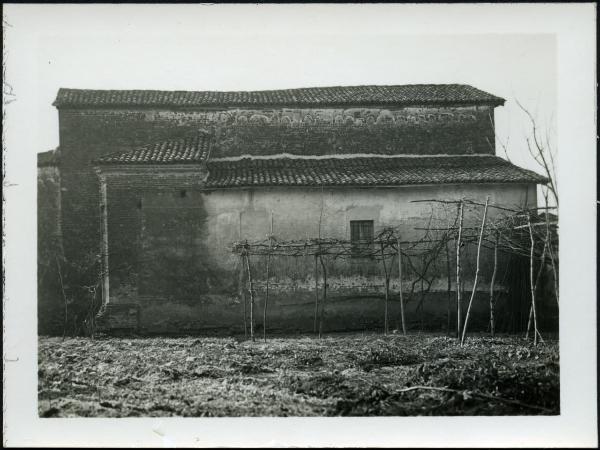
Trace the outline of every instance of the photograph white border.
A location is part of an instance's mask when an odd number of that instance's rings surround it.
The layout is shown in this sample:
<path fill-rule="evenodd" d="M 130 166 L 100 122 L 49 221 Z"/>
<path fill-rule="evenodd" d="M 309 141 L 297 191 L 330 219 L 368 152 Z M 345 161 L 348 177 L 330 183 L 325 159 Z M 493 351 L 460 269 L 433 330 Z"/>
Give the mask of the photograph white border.
<path fill-rule="evenodd" d="M 493 447 L 597 447 L 596 336 L 596 66 L 595 3 L 582 4 L 529 4 L 273 5 L 4 5 L 4 127 L 3 135 L 4 201 L 4 363 L 3 432 L 5 446 L 92 447 L 99 446 L 199 446 L 266 447 L 270 446 Z M 287 33 L 378 33 L 384 30 L 397 30 L 406 35 L 516 33 L 555 34 L 557 39 L 558 83 L 558 180 L 561 196 L 560 227 L 560 296 L 562 304 L 560 316 L 561 416 L 467 417 L 274 418 L 207 418 L 39 419 L 37 413 L 36 200 L 36 163 L 33 136 L 14 133 L 16 123 L 28 122 L 33 131 L 36 126 L 36 112 L 24 109 L 18 100 L 21 92 L 35 96 L 37 71 L 31 55 L 39 38 L 34 29 L 21 28 L 11 19 L 28 15 L 41 19 L 48 7 L 68 14 L 72 8 L 92 9 L 96 20 L 110 21 L 113 14 L 134 16 L 142 9 L 160 16 L 185 15 L 188 8 L 212 7 L 231 22 L 255 20 L 262 16 L 276 32 Z"/>

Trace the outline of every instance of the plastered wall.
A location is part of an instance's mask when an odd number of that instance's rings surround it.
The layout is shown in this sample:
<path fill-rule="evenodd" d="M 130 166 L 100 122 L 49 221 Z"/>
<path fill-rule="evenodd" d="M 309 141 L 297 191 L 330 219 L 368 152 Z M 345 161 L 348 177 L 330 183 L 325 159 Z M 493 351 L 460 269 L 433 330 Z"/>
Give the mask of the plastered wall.
<path fill-rule="evenodd" d="M 218 329 L 240 332 L 243 323 L 244 299 L 247 295 L 247 270 L 239 256 L 231 252 L 232 243 L 241 240 L 264 240 L 270 231 L 272 217 L 274 235 L 279 241 L 318 237 L 321 221 L 321 237 L 350 239 L 350 220 L 373 220 L 376 234 L 387 226 L 401 229 L 402 240 L 415 241 L 425 233 L 415 228 L 425 227 L 432 215 L 432 204 L 418 200 L 467 198 L 482 201 L 489 195 L 492 205 L 522 206 L 536 204 L 534 186 L 503 184 L 491 185 L 460 185 L 357 189 L 266 188 L 205 191 L 193 176 L 163 177 L 153 190 L 148 180 L 122 175 L 108 176 L 109 260 L 111 283 L 111 304 L 136 304 L 139 309 L 139 326 L 142 331 L 153 332 Z M 363 259 L 327 259 L 328 289 L 327 326 L 331 329 L 362 328 L 382 325 L 384 278 L 381 263 Z M 275 327 L 309 331 L 313 325 L 315 293 L 314 257 L 306 256 L 296 258 L 276 257 L 271 262 L 269 317 Z M 402 289 L 407 295 L 407 312 L 413 325 L 435 328 L 445 319 L 448 307 L 446 258 L 442 252 L 439 262 L 430 269 L 434 277 L 425 301 L 420 296 L 420 286 L 413 286 L 414 274 L 405 260 Z M 252 257 L 250 261 L 256 292 L 256 319 L 261 322 L 265 283 L 265 257 Z M 491 255 L 484 250 L 479 290 L 485 293 L 491 276 Z M 466 290 L 471 288 L 475 248 L 464 248 Z M 455 207 L 441 208 L 438 204 L 433 212 L 437 224 L 456 217 Z M 465 226 L 478 226 L 482 211 L 482 207 L 465 210 Z M 390 260 L 392 278 L 390 287 L 396 301 L 400 287 L 396 263 Z M 484 314 L 486 304 L 484 299 L 477 308 Z M 489 221 L 500 211 L 489 209 Z M 396 312 L 397 301 L 389 308 Z M 412 262 L 417 265 L 421 263 L 417 258 Z"/>

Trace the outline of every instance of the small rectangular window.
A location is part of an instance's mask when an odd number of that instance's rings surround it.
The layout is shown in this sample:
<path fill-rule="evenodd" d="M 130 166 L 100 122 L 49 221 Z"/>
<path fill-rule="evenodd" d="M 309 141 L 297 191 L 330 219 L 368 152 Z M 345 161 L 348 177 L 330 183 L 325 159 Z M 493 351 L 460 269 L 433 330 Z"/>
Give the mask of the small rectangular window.
<path fill-rule="evenodd" d="M 359 220 L 355 221 L 350 221 L 350 226 L 352 250 L 352 255 L 355 257 L 363 257 L 368 256 L 372 248 L 374 237 L 374 222 L 371 220 Z"/>

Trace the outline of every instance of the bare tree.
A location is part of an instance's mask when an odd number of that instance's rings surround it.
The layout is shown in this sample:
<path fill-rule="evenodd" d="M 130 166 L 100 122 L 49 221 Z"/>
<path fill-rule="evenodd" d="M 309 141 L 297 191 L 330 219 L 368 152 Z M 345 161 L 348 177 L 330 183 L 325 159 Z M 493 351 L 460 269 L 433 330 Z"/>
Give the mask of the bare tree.
<path fill-rule="evenodd" d="M 548 183 L 544 189 L 547 189 L 552 196 L 557 207 L 559 204 L 558 187 L 556 177 L 555 154 L 556 152 L 551 143 L 550 138 L 550 131 L 546 130 L 545 135 L 542 136 L 534 116 L 518 100 L 514 100 L 520 109 L 526 114 L 529 120 L 531 128 L 531 136 L 526 137 L 527 148 L 531 156 L 544 172 L 545 175 L 548 179 Z"/>
<path fill-rule="evenodd" d="M 557 234 L 550 231 L 550 211 L 555 209 L 558 216 L 559 196 L 556 172 L 556 159 L 557 151 L 551 140 L 553 134 L 549 128 L 542 130 L 535 116 L 517 100 L 514 101 L 527 117 L 530 128 L 529 134 L 526 138 L 527 148 L 531 156 L 541 169 L 548 180 L 547 184 L 540 186 L 544 205 L 537 209 L 544 210 L 544 219 L 546 226 L 546 233 L 544 237 L 543 247 L 544 251 L 541 259 L 539 276 L 546 266 L 546 251 L 552 273 L 554 295 L 558 306 L 559 298 L 558 255 L 558 249 L 554 247 L 555 243 L 552 237 Z M 528 325 L 528 330 L 535 313 L 533 304 L 530 310 Z"/>

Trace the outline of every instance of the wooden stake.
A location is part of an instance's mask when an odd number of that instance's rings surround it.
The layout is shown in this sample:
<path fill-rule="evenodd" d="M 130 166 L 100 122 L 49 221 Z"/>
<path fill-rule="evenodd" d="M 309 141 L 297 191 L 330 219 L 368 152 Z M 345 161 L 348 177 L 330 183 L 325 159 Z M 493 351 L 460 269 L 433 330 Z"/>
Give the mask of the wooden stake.
<path fill-rule="evenodd" d="M 424 302 L 425 298 L 424 287 L 424 275 L 423 275 L 420 280 L 420 309 L 419 313 L 420 327 L 420 331 L 423 332 L 424 328 Z M 424 265 L 424 260 L 423 263 Z"/>
<path fill-rule="evenodd" d="M 246 295 L 243 289 L 243 284 L 244 274 L 243 276 L 244 268 L 244 257 L 242 253 L 240 260 L 240 275 L 239 279 L 240 291 L 243 301 L 244 323 L 244 336 L 246 340 L 248 333 L 247 326 L 247 300 Z M 241 242 L 242 236 L 242 213 L 243 212 L 239 211 L 238 216 L 239 221 L 238 222 L 239 227 L 238 231 L 239 235 L 238 238 Z"/>
<path fill-rule="evenodd" d="M 385 295 L 384 318 L 384 335 L 388 335 L 388 311 L 389 289 L 389 279 L 387 267 L 385 260 L 384 249 L 384 245 L 385 244 L 381 243 L 381 250 L 382 262 L 384 270 L 385 282 Z"/>
<path fill-rule="evenodd" d="M 458 234 L 456 242 L 456 279 L 457 301 L 457 338 L 460 338 L 461 322 L 461 303 L 462 299 L 461 284 L 461 264 L 460 264 L 462 228 L 463 222 L 464 206 L 464 202 L 461 200 L 459 204 L 458 221 Z"/>
<path fill-rule="evenodd" d="M 532 289 L 534 293 L 537 292 L 537 287 L 545 266 L 546 251 L 549 246 L 548 237 L 550 236 L 547 234 L 545 239 L 542 253 L 540 259 L 540 264 Z M 533 307 L 533 301 L 530 307 L 527 328 L 526 334 L 525 338 L 528 339 L 534 312 Z M 536 327 L 537 335 L 541 337 L 539 331 Z M 533 239 L 532 233 L 530 234 L 531 239 Z M 529 232 L 531 233 L 531 228 Z"/>
<path fill-rule="evenodd" d="M 527 340 L 529 339 L 529 335 L 531 327 L 533 315 L 533 310 L 531 305 L 530 303 L 530 308 L 529 310 L 527 326 L 525 338 Z"/>
<path fill-rule="evenodd" d="M 245 258 L 248 276 L 249 285 L 250 301 L 250 336 L 252 341 L 254 341 L 254 317 L 253 313 L 254 305 L 254 290 L 252 276 L 249 263 L 249 257 L 246 252 Z"/>
<path fill-rule="evenodd" d="M 107 194 L 107 184 L 106 175 L 100 174 L 100 209 L 101 221 L 100 225 L 101 229 L 101 250 L 103 282 L 103 305 L 107 305 L 110 301 L 109 284 L 110 286 L 109 277 L 109 254 L 108 231 L 108 217 Z"/>
<path fill-rule="evenodd" d="M 470 300 L 468 306 L 462 333 L 461 346 L 463 346 L 466 334 L 470 312 L 472 305 L 476 292 L 478 281 L 478 276 L 480 268 L 480 255 L 481 247 L 486 220 L 489 200 L 489 196 L 488 196 L 485 203 L 481 228 L 478 243 L 476 261 L 476 270 Z"/>
<path fill-rule="evenodd" d="M 318 280 L 318 257 L 316 254 L 314 258 L 315 260 L 314 274 L 315 282 L 315 299 L 314 322 L 314 333 L 316 334 L 318 331 L 318 313 L 319 303 Z"/>
<path fill-rule="evenodd" d="M 553 270 L 553 283 L 555 294 L 555 298 L 557 303 L 557 307 L 559 307 L 559 297 L 558 276 L 554 254 L 552 247 L 552 239 L 549 228 L 550 224 L 549 219 L 549 212 L 547 209 L 545 213 L 546 225 L 546 239 L 548 246 L 548 252 L 550 257 L 552 272 Z M 548 191 L 547 189 L 544 196 L 546 207 L 548 207 Z"/>
<path fill-rule="evenodd" d="M 538 339 L 538 334 L 536 308 L 536 294 L 535 292 L 537 283 L 534 279 L 534 248 L 535 244 L 532 226 L 531 225 L 531 217 L 529 213 L 527 216 L 531 245 L 530 252 L 530 273 L 531 295 L 531 309 L 533 318 L 534 332 L 534 345 L 537 345 Z"/>
<path fill-rule="evenodd" d="M 384 334 L 387 335 L 389 331 L 388 309 L 389 295 L 389 287 L 390 281 L 389 277 L 386 277 L 385 286 L 385 300 L 384 321 Z"/>
<path fill-rule="evenodd" d="M 497 272 L 498 250 L 499 234 L 500 233 L 496 232 L 496 238 L 494 248 L 494 263 L 492 276 L 490 284 L 490 326 L 491 338 L 495 337 L 495 325 L 494 310 L 495 304 L 494 293 L 495 281 Z"/>
<path fill-rule="evenodd" d="M 447 295 L 448 299 L 447 312 L 447 335 L 450 336 L 451 324 L 451 306 L 452 302 L 451 285 L 451 273 L 450 256 L 450 252 L 448 244 L 448 239 L 445 245 L 446 250 L 447 282 Z"/>
<path fill-rule="evenodd" d="M 323 302 L 321 308 L 321 312 L 319 322 L 319 326 L 318 333 L 319 339 L 321 339 L 322 333 L 323 319 L 326 296 L 327 283 L 326 274 L 326 270 L 320 253 L 321 247 L 321 231 L 322 221 L 324 206 L 324 195 L 323 186 L 321 186 L 321 199 L 320 212 L 318 226 L 318 231 L 319 251 L 318 257 L 323 268 L 324 283 L 324 287 Z M 316 272 L 315 282 L 317 288 L 318 282 L 318 270 L 316 267 L 315 274 Z M 316 308 L 318 308 L 318 288 L 316 291 Z M 315 262 L 316 265 L 316 259 Z"/>
<path fill-rule="evenodd" d="M 323 273 L 323 300 L 321 308 L 320 320 L 319 327 L 319 339 L 321 339 L 323 330 L 323 326 L 327 296 L 327 270 L 321 255 L 319 255 L 319 259 L 322 267 Z"/>
<path fill-rule="evenodd" d="M 244 274 L 243 276 L 244 268 L 244 259 L 243 255 L 240 259 L 240 272 L 239 281 L 240 291 L 240 295 L 243 301 L 244 323 L 244 336 L 246 340 L 248 333 L 247 326 L 247 301 L 246 294 L 243 288 Z"/>
<path fill-rule="evenodd" d="M 398 252 L 399 278 L 399 298 L 400 302 L 401 320 L 403 335 L 406 335 L 405 315 L 404 310 L 404 305 L 402 287 L 402 256 L 400 239 L 398 236 L 397 240 Z"/>
<path fill-rule="evenodd" d="M 266 271 L 266 286 L 265 299 L 263 313 L 263 338 L 266 343 L 267 312 L 268 303 L 269 297 L 269 279 L 270 275 L 269 271 L 270 267 L 270 261 L 272 244 L 273 228 L 273 213 L 271 210 L 271 225 L 269 239 L 269 253 L 267 254 Z"/>

